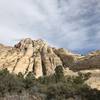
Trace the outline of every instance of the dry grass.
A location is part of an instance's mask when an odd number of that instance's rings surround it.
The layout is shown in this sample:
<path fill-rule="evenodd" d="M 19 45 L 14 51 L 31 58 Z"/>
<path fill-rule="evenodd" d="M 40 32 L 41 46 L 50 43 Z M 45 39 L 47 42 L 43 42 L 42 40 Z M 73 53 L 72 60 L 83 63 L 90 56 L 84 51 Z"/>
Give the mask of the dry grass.
<path fill-rule="evenodd" d="M 43 98 L 38 95 L 40 94 L 28 95 L 30 94 L 25 94 L 23 95 L 7 95 L 3 97 L 0 97 L 0 100 L 45 100 Z"/>

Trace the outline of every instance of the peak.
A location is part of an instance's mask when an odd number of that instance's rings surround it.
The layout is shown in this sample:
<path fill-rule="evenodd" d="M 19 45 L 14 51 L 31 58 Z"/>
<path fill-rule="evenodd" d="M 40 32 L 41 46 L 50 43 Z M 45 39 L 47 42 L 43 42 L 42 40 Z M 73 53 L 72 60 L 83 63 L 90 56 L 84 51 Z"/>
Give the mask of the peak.
<path fill-rule="evenodd" d="M 19 43 L 30 44 L 31 44 L 33 40 L 30 38 L 24 38 L 26 39 L 22 39 Z"/>
<path fill-rule="evenodd" d="M 19 43 L 15 45 L 15 48 L 25 48 L 29 45 L 32 44 L 33 40 L 29 38 L 24 38 L 26 39 L 22 39 Z"/>
<path fill-rule="evenodd" d="M 25 38 L 20 41 L 34 41 L 30 38 Z"/>
<path fill-rule="evenodd" d="M 47 43 L 45 41 L 41 39 L 33 40 L 30 38 L 24 38 L 26 39 L 22 39 L 19 43 L 20 43 L 24 44 L 22 43 L 27 44 L 40 43 L 44 43 L 42 44 Z"/>
<path fill-rule="evenodd" d="M 24 49 L 28 48 L 29 46 L 34 47 L 38 46 L 43 47 L 44 45 L 48 45 L 47 44 L 45 41 L 41 39 L 33 40 L 30 38 L 24 38 L 26 39 L 22 39 L 19 43 L 15 45 L 15 48 Z"/>
<path fill-rule="evenodd" d="M 41 39 L 36 39 L 38 40 L 33 40 L 34 46 L 35 44 L 38 45 L 45 45 L 49 44 L 45 41 Z"/>

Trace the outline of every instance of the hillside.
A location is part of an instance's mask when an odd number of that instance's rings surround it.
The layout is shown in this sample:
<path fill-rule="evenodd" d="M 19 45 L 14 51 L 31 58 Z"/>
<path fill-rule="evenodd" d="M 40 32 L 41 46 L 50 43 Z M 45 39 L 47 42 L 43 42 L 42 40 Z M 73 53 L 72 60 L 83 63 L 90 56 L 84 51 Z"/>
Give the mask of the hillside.
<path fill-rule="evenodd" d="M 34 74 L 36 78 L 41 77 L 39 76 L 48 75 L 46 76 L 53 74 L 55 70 L 56 66 L 61 65 L 62 65 L 66 73 L 64 74 L 69 74 L 74 73 L 78 71 L 82 71 L 85 72 L 87 71 L 93 73 L 88 83 L 93 87 L 99 89 L 100 87 L 100 80 L 99 76 L 100 72 L 100 51 L 95 51 L 85 56 L 81 56 L 80 54 L 75 54 L 69 51 L 62 48 L 57 48 L 49 46 L 46 42 L 40 39 L 38 40 L 33 40 L 29 38 L 27 38 L 20 41 L 20 42 L 13 47 L 7 46 L 3 46 L 5 45 L 0 44 L 0 69 L 2 69 L 7 68 L 10 72 L 17 73 L 22 72 L 25 76 L 29 71 L 33 71 Z M 66 70 L 67 68 L 67 72 Z"/>
<path fill-rule="evenodd" d="M 54 73 L 54 70 L 57 65 L 63 65 L 64 67 L 68 67 L 78 60 L 78 59 L 80 56 L 81 55 L 77 55 L 70 52 L 62 48 L 58 49 L 51 47 L 44 41 L 42 40 L 32 40 L 28 38 L 23 40 L 22 40 L 17 44 L 13 47 L 3 46 L 5 45 L 0 45 L 0 66 L 1 70 L 3 68 L 8 68 L 9 71 L 12 72 L 16 73 L 21 72 L 27 74 L 27 72 L 32 71 L 33 69 L 33 71 L 37 78 L 38 77 L 44 75 L 49 75 Z"/>

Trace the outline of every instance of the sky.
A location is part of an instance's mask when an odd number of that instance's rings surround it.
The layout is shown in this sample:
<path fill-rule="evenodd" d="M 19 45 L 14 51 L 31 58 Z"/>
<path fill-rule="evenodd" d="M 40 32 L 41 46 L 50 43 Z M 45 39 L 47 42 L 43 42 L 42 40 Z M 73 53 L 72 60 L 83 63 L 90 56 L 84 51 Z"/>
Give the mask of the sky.
<path fill-rule="evenodd" d="M 24 38 L 41 39 L 45 40 L 46 41 L 50 44 L 57 47 L 62 47 L 78 53 L 86 53 L 89 51 L 100 49 L 100 0 L 0 0 L 0 43 L 2 43 L 8 45 L 13 45 L 17 43 L 20 40 Z"/>

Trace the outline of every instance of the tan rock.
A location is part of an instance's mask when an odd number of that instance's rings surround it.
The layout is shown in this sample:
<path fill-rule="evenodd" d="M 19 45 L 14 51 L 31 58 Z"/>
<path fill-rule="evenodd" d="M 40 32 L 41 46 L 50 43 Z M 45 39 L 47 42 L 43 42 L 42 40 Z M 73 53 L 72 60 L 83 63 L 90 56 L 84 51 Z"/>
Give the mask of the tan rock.
<path fill-rule="evenodd" d="M 46 42 L 40 39 L 41 40 L 32 40 L 29 38 L 21 40 L 18 44 L 17 44 L 13 47 L 9 47 L 2 45 L 0 45 L 0 69 L 5 68 L 9 68 L 7 69 L 11 72 L 17 73 L 22 72 L 23 74 L 27 74 L 29 71 L 33 71 L 36 77 L 39 77 L 45 75 L 49 75 L 54 73 L 54 70 L 57 65 L 62 65 L 62 61 L 60 59 L 54 52 L 52 48 L 53 47 L 49 47 Z"/>
<path fill-rule="evenodd" d="M 38 40 L 32 40 L 29 38 L 21 40 L 18 44 L 17 44 L 13 47 L 7 46 L 3 46 L 5 45 L 0 44 L 0 69 L 7 68 L 11 72 L 17 73 L 22 72 L 23 74 L 27 74 L 30 70 L 31 71 L 35 74 L 36 79 L 37 78 L 44 75 L 50 75 L 54 73 L 55 71 L 56 66 L 61 65 L 63 65 L 65 70 L 65 75 L 76 75 L 76 73 L 75 72 L 80 71 L 86 72 L 86 70 L 92 71 L 92 75 L 90 79 L 86 82 L 90 85 L 95 88 L 96 88 L 100 89 L 100 77 L 99 79 L 100 71 L 100 52 L 99 50 L 91 53 L 85 56 L 82 56 L 78 54 L 76 54 L 62 48 L 58 49 L 51 47 L 44 41 L 40 39 Z M 97 72 L 93 70 L 98 70 L 99 69 L 98 74 L 97 76 Z M 72 71 L 76 71 L 74 72 Z"/>

